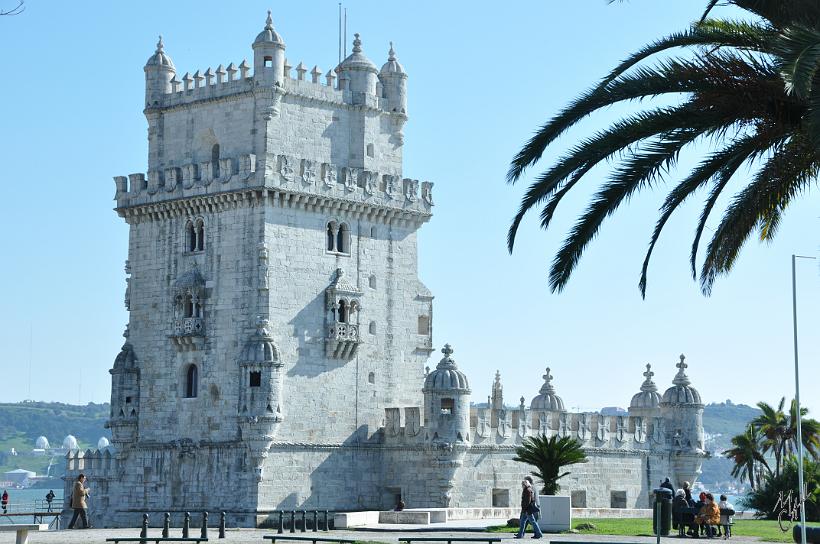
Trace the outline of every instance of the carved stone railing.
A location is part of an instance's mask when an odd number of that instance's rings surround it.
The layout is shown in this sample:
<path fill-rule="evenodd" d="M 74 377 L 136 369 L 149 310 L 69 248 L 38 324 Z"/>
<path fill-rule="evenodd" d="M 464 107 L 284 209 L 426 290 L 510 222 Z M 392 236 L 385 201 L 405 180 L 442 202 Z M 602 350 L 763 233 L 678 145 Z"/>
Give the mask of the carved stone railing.
<path fill-rule="evenodd" d="M 173 336 L 204 336 L 204 320 L 200 317 L 187 317 L 185 318 L 179 318 L 174 320 L 173 327 Z"/>
<path fill-rule="evenodd" d="M 327 340 L 327 356 L 332 358 L 343 359 L 349 359 L 355 356 L 358 346 L 361 343 L 359 335 L 359 329 L 358 325 L 345 323 L 334 323 L 329 326 Z"/>
<path fill-rule="evenodd" d="M 205 337 L 204 319 L 200 317 L 175 318 L 172 323 L 172 331 L 169 337 L 177 348 L 183 350 L 195 350 L 199 349 L 204 345 Z"/>

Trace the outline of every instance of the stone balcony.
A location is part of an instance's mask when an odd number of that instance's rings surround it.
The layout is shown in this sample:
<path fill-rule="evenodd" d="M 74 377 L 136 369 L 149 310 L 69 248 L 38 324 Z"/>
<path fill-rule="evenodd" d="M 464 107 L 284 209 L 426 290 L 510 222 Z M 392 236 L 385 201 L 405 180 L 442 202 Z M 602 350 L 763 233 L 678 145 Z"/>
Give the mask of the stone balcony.
<path fill-rule="evenodd" d="M 358 325 L 345 323 L 335 323 L 330 325 L 328 332 L 327 343 L 327 356 L 331 358 L 342 359 L 349 359 L 355 356 L 357 351 L 358 345 L 361 343 L 359 335 L 359 329 Z"/>
<path fill-rule="evenodd" d="M 184 350 L 192 350 L 203 344 L 205 334 L 204 325 L 204 319 L 200 317 L 175 318 L 172 323 L 172 332 L 170 337 L 177 347 Z"/>

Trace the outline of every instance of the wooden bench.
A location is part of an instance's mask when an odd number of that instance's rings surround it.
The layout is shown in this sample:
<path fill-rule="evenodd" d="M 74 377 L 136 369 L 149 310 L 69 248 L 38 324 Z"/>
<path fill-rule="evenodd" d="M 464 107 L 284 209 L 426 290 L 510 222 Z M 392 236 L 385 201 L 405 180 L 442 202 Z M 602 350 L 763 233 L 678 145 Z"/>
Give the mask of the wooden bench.
<path fill-rule="evenodd" d="M 447 542 L 448 544 L 454 542 L 486 542 L 490 544 L 501 542 L 502 539 L 497 537 L 482 537 L 478 538 L 472 537 L 413 537 L 411 538 L 398 538 L 399 542 L 404 542 L 408 544 L 412 542 Z"/>
<path fill-rule="evenodd" d="M 322 537 L 306 536 L 302 537 L 298 536 L 290 536 L 280 535 L 269 535 L 263 536 L 263 539 L 271 540 L 272 544 L 275 544 L 276 540 L 285 541 L 309 541 L 315 544 L 318 542 L 337 542 L 341 544 L 353 544 L 357 541 L 353 539 Z"/>
<path fill-rule="evenodd" d="M 16 531 L 16 544 L 28 544 L 28 535 L 29 531 L 48 531 L 48 526 L 44 524 L 10 524 L 8 525 L 0 525 L 0 531 L 10 532 L 11 531 Z"/>
<path fill-rule="evenodd" d="M 136 542 L 145 543 L 152 542 L 156 543 L 167 542 L 194 542 L 198 543 L 203 542 L 208 542 L 208 538 L 196 537 L 189 537 L 185 538 L 181 537 L 113 537 L 106 539 L 106 542 L 113 542 L 117 543 L 122 542 Z"/>

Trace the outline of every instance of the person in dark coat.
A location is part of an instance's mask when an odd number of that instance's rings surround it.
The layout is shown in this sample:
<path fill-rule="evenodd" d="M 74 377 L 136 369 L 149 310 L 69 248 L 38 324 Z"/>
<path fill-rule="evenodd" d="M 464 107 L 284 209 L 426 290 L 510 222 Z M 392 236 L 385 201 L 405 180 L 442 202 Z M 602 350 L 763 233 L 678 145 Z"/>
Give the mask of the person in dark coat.
<path fill-rule="evenodd" d="M 541 530 L 535 517 L 537 506 L 537 501 L 533 487 L 531 482 L 533 478 L 526 477 L 522 482 L 520 525 L 518 533 L 513 537 L 518 539 L 523 538 L 528 523 L 533 526 L 534 534 L 532 538 L 539 539 L 543 536 Z"/>
<path fill-rule="evenodd" d="M 45 499 L 47 503 L 47 510 L 48 512 L 52 512 L 52 504 L 53 500 L 55 497 L 53 490 L 49 490 L 48 494 L 46 495 Z"/>
<path fill-rule="evenodd" d="M 672 505 L 672 515 L 673 529 L 679 530 L 681 535 L 682 535 L 686 526 L 684 518 L 684 514 L 683 510 L 687 509 L 689 506 L 685 498 L 684 490 L 678 489 L 675 494 Z"/>
<path fill-rule="evenodd" d="M 669 478 L 667 477 L 660 485 L 661 489 L 662 488 L 670 490 L 674 496 L 675 491 L 673 486 L 671 483 Z"/>
<path fill-rule="evenodd" d="M 9 495 L 7 491 L 8 490 L 4 490 L 1 498 L 0 499 L 0 506 L 2 506 L 3 514 L 7 513 L 7 509 L 9 501 Z"/>

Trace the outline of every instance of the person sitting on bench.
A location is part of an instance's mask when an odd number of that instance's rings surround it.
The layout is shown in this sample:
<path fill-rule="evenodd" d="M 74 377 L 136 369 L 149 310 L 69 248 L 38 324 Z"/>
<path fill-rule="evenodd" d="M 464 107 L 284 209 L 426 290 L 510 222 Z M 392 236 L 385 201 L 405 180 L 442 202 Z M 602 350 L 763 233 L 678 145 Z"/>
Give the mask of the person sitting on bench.
<path fill-rule="evenodd" d="M 714 531 L 713 526 L 720 525 L 720 511 L 718 506 L 715 502 L 712 493 L 706 493 L 704 499 L 704 503 L 696 517 L 697 523 L 705 528 L 706 536 L 710 538 L 714 536 Z"/>

